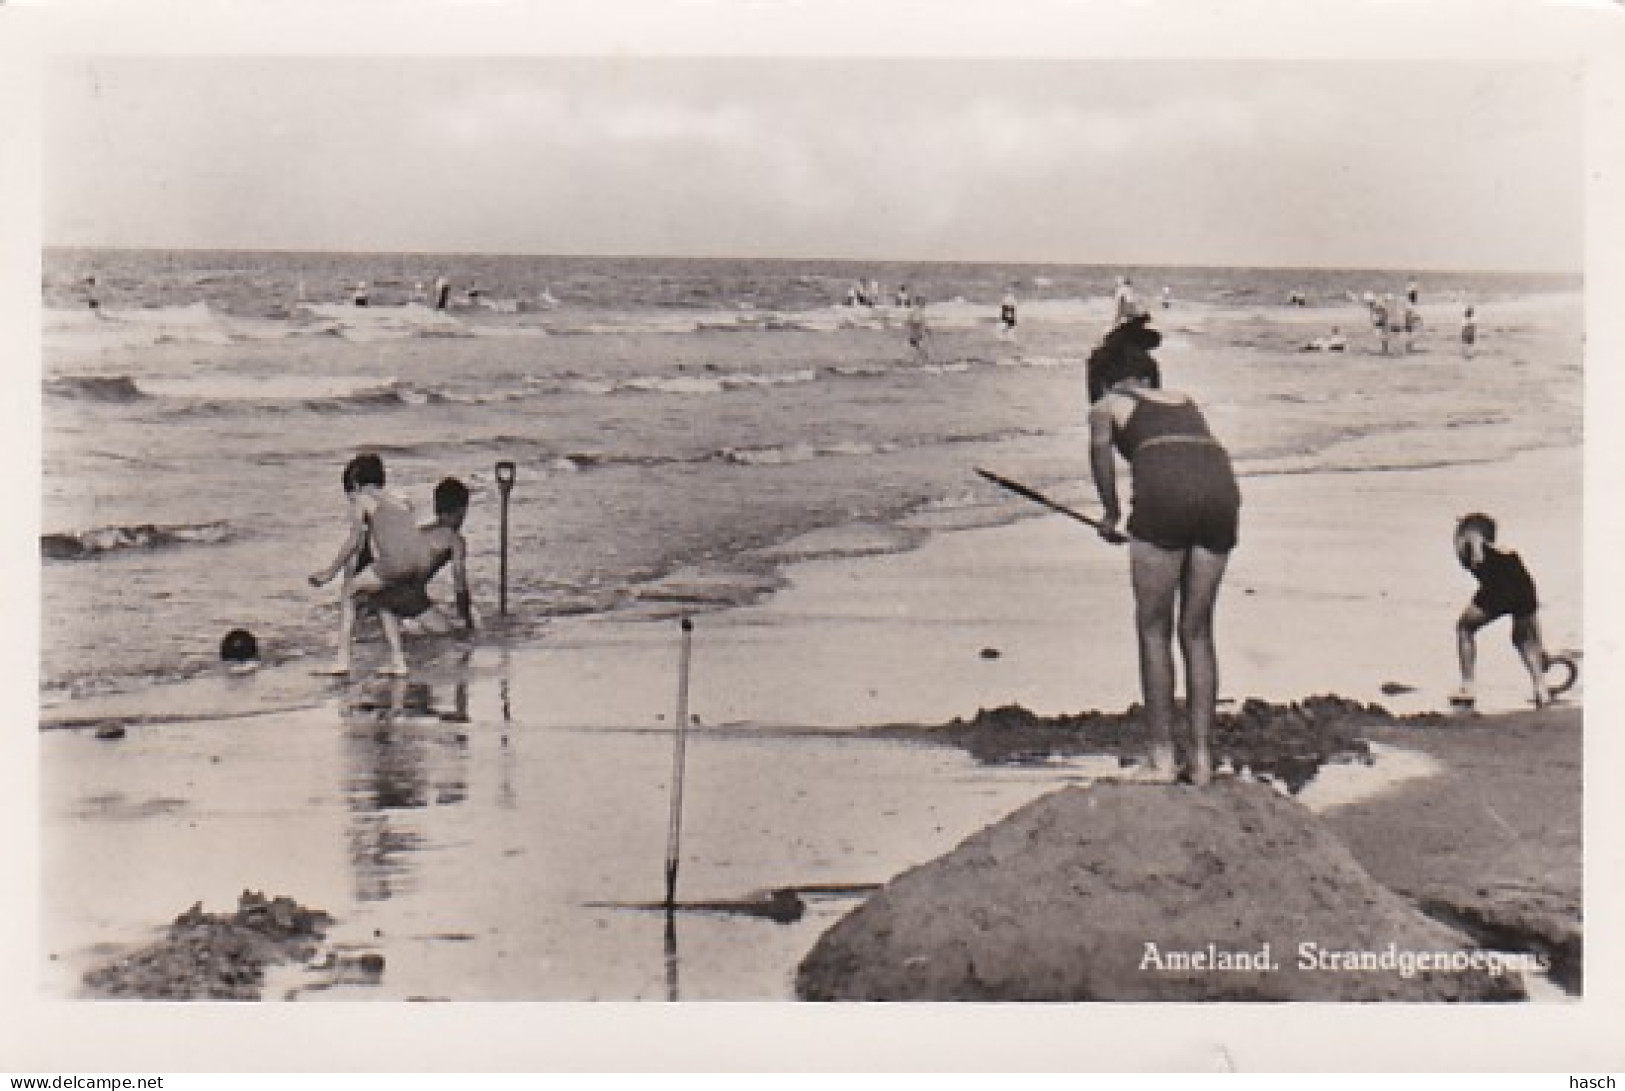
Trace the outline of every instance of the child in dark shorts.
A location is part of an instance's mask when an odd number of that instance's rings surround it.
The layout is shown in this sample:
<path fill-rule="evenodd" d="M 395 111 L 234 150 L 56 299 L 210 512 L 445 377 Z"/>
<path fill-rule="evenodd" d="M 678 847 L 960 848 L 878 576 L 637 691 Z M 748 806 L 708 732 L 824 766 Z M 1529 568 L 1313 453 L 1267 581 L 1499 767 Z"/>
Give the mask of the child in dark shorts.
<path fill-rule="evenodd" d="M 1489 515 L 1476 512 L 1460 518 L 1453 536 L 1458 560 L 1478 580 L 1479 588 L 1457 622 L 1458 647 L 1462 684 L 1451 700 L 1454 705 L 1471 708 L 1475 699 L 1474 671 L 1476 656 L 1476 631 L 1505 615 L 1512 618 L 1511 639 L 1532 679 L 1535 705 L 1545 707 L 1553 699 L 1544 678 L 1548 663 L 1538 624 L 1538 598 L 1534 581 L 1516 552 L 1495 549 L 1496 523 Z"/>

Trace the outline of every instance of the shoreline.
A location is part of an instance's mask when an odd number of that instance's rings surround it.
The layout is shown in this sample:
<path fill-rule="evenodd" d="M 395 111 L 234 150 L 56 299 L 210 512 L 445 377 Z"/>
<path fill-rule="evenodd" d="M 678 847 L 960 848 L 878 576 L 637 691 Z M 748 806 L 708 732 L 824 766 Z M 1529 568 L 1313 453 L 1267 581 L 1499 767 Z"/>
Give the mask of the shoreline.
<path fill-rule="evenodd" d="M 706 597 L 710 576 L 683 568 L 661 576 L 630 609 L 507 624 L 489 616 L 471 651 L 475 659 L 548 649 L 591 659 L 598 648 L 643 648 L 634 669 L 646 674 L 669 636 L 659 630 L 681 616 L 693 617 L 724 658 L 720 673 L 737 680 L 757 670 L 740 656 L 792 656 L 783 639 L 757 640 L 764 628 L 811 642 L 800 653 L 843 681 L 856 704 L 786 690 L 776 694 L 778 707 L 799 710 L 788 718 L 760 700 L 723 699 L 710 718 L 715 721 L 834 726 L 939 722 L 1012 702 L 1043 713 L 1124 708 L 1138 699 L 1124 555 L 1060 515 L 1022 513 L 1024 502 L 1012 499 L 999 517 L 982 508 L 923 506 L 888 528 L 847 528 L 852 550 L 799 557 L 795 538 L 774 548 L 774 574 L 744 603 Z M 1490 507 L 1499 496 L 1540 500 L 1543 519 L 1503 517 L 1504 537 L 1528 559 L 1541 591 L 1544 635 L 1549 652 L 1581 647 L 1581 543 L 1562 532 L 1579 524 L 1580 492 L 1573 489 L 1554 510 L 1548 482 L 1582 473 L 1583 449 L 1558 445 L 1521 451 L 1505 459 L 1419 468 L 1264 474 L 1244 478 L 1242 538 L 1219 600 L 1221 700 L 1291 700 L 1329 692 L 1407 713 L 1439 710 L 1454 680 L 1453 621 L 1473 587 L 1448 554 L 1449 528 L 1458 509 Z M 310 679 L 311 658 L 299 656 L 236 675 L 221 668 L 125 690 L 42 701 L 41 729 L 83 728 L 105 721 L 140 723 L 239 717 L 318 708 L 333 690 Z M 1388 520 L 1402 544 L 1388 547 L 1393 566 L 1375 593 L 1359 580 L 1372 543 L 1361 535 L 1344 541 L 1333 521 L 1375 501 L 1400 507 Z M 1480 635 L 1480 711 L 1523 708 L 1521 667 L 1508 671 L 1503 636 L 1494 626 Z M 1326 658 L 1323 645 L 1256 646 L 1251 633 L 1276 631 L 1286 610 L 1309 630 L 1339 632 L 1342 656 Z M 620 702 L 603 693 L 599 713 L 578 700 L 580 723 L 619 723 L 628 715 Z M 982 621 L 999 626 L 1016 648 L 978 643 L 970 629 Z M 453 640 L 408 638 L 436 659 L 468 646 Z M 830 636 L 844 624 L 863 627 L 863 647 L 842 650 Z M 1393 637 L 1432 629 L 1435 639 L 1395 648 Z M 1089 665 L 1088 694 L 1066 681 L 1079 663 Z M 1122 634 L 1085 642 L 1093 623 Z M 775 661 L 763 673 L 782 678 L 799 670 Z M 1227 651 L 1227 636 L 1243 629 L 1240 651 Z M 830 550 L 827 530 L 805 535 Z M 1438 681 L 1423 683 L 1417 664 Z M 1359 607 L 1375 597 L 1381 610 Z"/>

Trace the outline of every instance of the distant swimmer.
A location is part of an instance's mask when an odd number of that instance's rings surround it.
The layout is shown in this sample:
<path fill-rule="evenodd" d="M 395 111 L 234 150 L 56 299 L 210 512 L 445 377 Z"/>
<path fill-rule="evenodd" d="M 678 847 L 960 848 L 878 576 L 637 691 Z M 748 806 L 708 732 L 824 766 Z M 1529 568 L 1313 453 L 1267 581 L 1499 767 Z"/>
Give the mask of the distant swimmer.
<path fill-rule="evenodd" d="M 908 285 L 904 284 L 900 284 L 895 296 L 895 305 L 900 308 L 907 308 L 911 306 L 911 302 Z"/>
<path fill-rule="evenodd" d="M 921 364 L 931 363 L 930 344 L 930 333 L 925 314 L 925 301 L 923 297 L 915 296 L 905 323 L 909 344 Z"/>
<path fill-rule="evenodd" d="M 1118 276 L 1114 296 L 1114 324 L 1120 324 L 1137 315 L 1139 308 L 1131 278 L 1124 276 Z"/>
<path fill-rule="evenodd" d="M 1463 357 L 1472 358 L 1477 337 L 1477 325 L 1474 306 L 1467 306 L 1462 319 L 1460 334 Z"/>
<path fill-rule="evenodd" d="M 1419 303 L 1419 287 L 1416 281 L 1412 279 L 1407 286 L 1406 292 L 1407 302 L 1414 307 Z"/>
<path fill-rule="evenodd" d="M 1171 308 L 1172 304 L 1171 295 L 1171 288 L 1165 285 L 1161 290 L 1161 307 L 1166 310 Z"/>
<path fill-rule="evenodd" d="M 434 305 L 436 310 L 444 311 L 449 303 L 450 289 L 449 281 L 443 275 L 437 277 L 434 283 Z"/>
<path fill-rule="evenodd" d="M 1403 315 L 1391 294 L 1383 294 L 1372 307 L 1372 320 L 1378 334 L 1381 354 L 1389 356 L 1392 336 L 1403 331 Z"/>
<path fill-rule="evenodd" d="M 1420 313 L 1413 304 L 1407 303 L 1403 311 L 1403 318 L 1402 327 L 1406 336 L 1405 343 L 1405 351 L 1409 353 L 1415 350 L 1415 337 L 1423 329 L 1423 321 Z"/>
<path fill-rule="evenodd" d="M 85 284 L 88 308 L 100 316 L 100 303 L 95 275 L 85 277 Z"/>
<path fill-rule="evenodd" d="M 432 571 L 431 550 L 416 525 L 409 504 L 385 491 L 385 470 L 380 456 L 371 453 L 358 455 L 346 469 L 345 482 L 352 485 L 350 532 L 334 561 L 308 578 L 312 586 L 322 586 L 341 571 L 354 571 L 344 584 L 340 631 L 340 646 L 330 674 L 350 673 L 355 613 L 358 597 L 426 582 Z M 387 602 L 374 602 L 390 651 L 390 661 L 383 673 L 398 675 L 407 674 L 397 615 Z M 369 562 L 363 568 L 361 561 L 370 554 Z"/>
<path fill-rule="evenodd" d="M 549 308 L 557 306 L 558 302 L 547 287 L 544 286 L 538 297 L 538 301 L 539 305 Z"/>
<path fill-rule="evenodd" d="M 354 290 L 352 301 L 355 306 L 362 307 L 368 306 L 370 301 L 370 294 L 367 282 L 359 281 Z"/>
<path fill-rule="evenodd" d="M 1002 301 L 1000 313 L 1001 337 L 1012 337 L 1017 323 L 1017 299 L 1013 289 L 1007 291 Z"/>
<path fill-rule="evenodd" d="M 1339 327 L 1333 327 L 1329 335 L 1314 339 L 1303 346 L 1303 351 L 1340 352 L 1347 351 L 1347 339 L 1341 333 Z"/>

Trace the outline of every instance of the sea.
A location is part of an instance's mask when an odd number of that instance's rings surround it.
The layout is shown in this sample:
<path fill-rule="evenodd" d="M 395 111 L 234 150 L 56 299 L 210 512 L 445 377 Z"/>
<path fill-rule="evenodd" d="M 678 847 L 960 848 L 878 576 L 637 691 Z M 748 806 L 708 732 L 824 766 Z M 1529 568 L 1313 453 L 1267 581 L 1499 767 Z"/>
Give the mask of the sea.
<path fill-rule="evenodd" d="M 779 589 L 796 560 L 910 550 L 931 530 L 1003 524 L 1041 510 L 980 480 L 977 466 L 1013 475 L 1069 504 L 1090 505 L 1083 362 L 1109 324 L 1116 278 L 1128 276 L 1165 336 L 1159 355 L 1170 384 L 1196 393 L 1244 477 L 1402 469 L 1488 460 L 1581 441 L 1583 328 L 1578 275 L 1462 271 L 1198 268 L 678 258 L 49 249 L 43 256 L 40 681 L 45 706 L 216 671 L 222 635 L 247 627 L 270 664 L 333 655 L 337 590 L 306 582 L 340 547 L 347 523 L 340 469 L 360 450 L 382 455 L 391 485 L 428 518 L 434 483 L 455 475 L 474 491 L 467 532 L 474 597 L 495 640 L 540 640 L 561 617 L 663 618 L 752 602 Z M 1400 293 L 1417 280 L 1425 326 L 1412 355 L 1381 356 L 1365 323 L 1364 292 Z M 910 348 L 895 293 L 901 285 L 927 301 L 928 353 Z M 1472 360 L 1461 355 L 1456 331 L 1465 305 L 1477 308 L 1481 346 Z M 1020 302 L 1015 335 L 1001 331 L 998 305 L 1012 289 Z M 846 304 L 851 285 L 879 281 L 880 305 Z M 1343 354 L 1304 350 L 1335 329 L 1351 341 Z M 506 497 L 493 476 L 499 461 L 517 467 Z M 449 281 L 449 306 L 432 305 L 438 277 Z"/>

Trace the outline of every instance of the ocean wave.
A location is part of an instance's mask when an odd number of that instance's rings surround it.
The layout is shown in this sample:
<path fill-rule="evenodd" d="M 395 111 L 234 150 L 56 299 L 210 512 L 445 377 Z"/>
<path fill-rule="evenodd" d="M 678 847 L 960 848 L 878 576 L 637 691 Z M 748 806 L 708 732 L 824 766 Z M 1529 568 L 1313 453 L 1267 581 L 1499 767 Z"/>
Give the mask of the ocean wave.
<path fill-rule="evenodd" d="M 144 380 L 149 394 L 164 399 L 164 415 L 182 418 L 230 417 L 244 414 L 304 412 L 324 414 L 442 404 L 455 400 L 443 391 L 399 380 L 370 377 L 281 376 L 268 378 L 216 376 L 212 377 Z"/>
<path fill-rule="evenodd" d="M 50 340 L 136 347 L 163 344 L 227 344 L 327 336 L 360 344 L 419 338 L 461 338 L 484 339 L 560 336 L 590 336 L 782 334 L 829 333 L 852 330 L 900 331 L 908 312 L 904 308 L 827 306 L 795 310 L 758 310 L 744 303 L 680 310 L 613 309 L 573 313 L 518 301 L 508 305 L 437 309 L 420 302 L 359 306 L 345 302 L 268 302 L 251 314 L 223 311 L 202 300 L 187 304 L 126 309 L 50 307 L 45 314 L 45 330 Z M 1094 300 L 1046 300 L 1023 305 L 1024 320 L 1063 325 L 1099 325 L 1103 320 L 1102 305 Z M 934 329 L 977 329 L 996 322 L 996 308 L 989 304 L 956 300 L 929 305 L 926 318 Z"/>
<path fill-rule="evenodd" d="M 739 465 L 758 466 L 790 465 L 808 462 L 821 457 L 862 457 L 894 452 L 902 448 L 898 443 L 847 442 L 823 445 L 803 443 L 749 448 L 726 447 L 717 451 L 714 457 L 719 460 Z"/>
<path fill-rule="evenodd" d="M 181 545 L 214 544 L 226 541 L 232 536 L 230 526 L 223 521 L 200 524 L 161 525 L 147 524 L 102 527 L 76 532 L 43 533 L 40 540 L 42 557 L 52 560 L 78 560 L 91 559 L 113 552 L 132 549 L 155 549 Z"/>
<path fill-rule="evenodd" d="M 131 377 L 123 375 L 113 376 L 95 376 L 67 377 L 50 380 L 45 384 L 48 392 L 59 397 L 88 401 L 110 403 L 129 403 L 144 399 L 146 394 Z"/>
<path fill-rule="evenodd" d="M 804 384 L 816 381 L 820 375 L 815 368 L 775 373 L 735 372 L 708 372 L 704 374 L 642 375 L 619 379 L 601 379 L 575 375 L 548 377 L 529 376 L 523 381 L 534 393 L 571 393 L 591 395 L 614 395 L 628 392 L 685 395 L 710 395 L 734 390 Z M 519 395 L 503 392 L 483 395 L 481 400 L 510 400 Z"/>

